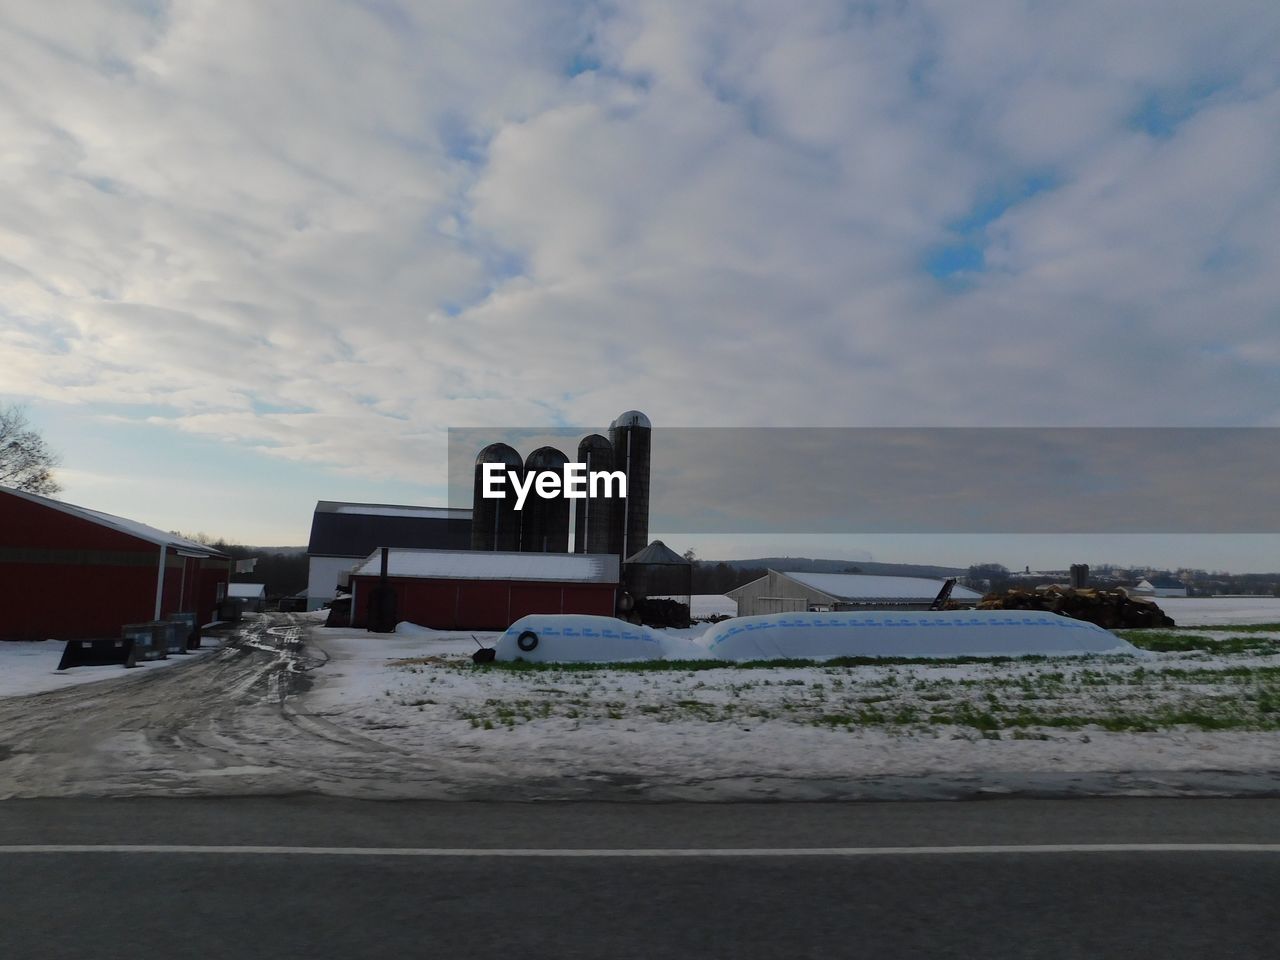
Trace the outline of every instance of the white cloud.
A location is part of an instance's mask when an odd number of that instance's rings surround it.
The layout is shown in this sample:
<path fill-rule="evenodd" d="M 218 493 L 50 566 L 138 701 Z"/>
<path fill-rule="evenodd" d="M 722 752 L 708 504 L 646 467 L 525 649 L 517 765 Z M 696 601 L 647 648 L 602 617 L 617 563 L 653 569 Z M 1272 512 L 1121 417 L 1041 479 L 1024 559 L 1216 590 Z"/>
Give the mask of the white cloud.
<path fill-rule="evenodd" d="M 347 467 L 358 448 L 363 470 L 414 481 L 443 477 L 443 428 L 452 424 L 598 422 L 633 406 L 668 424 L 1280 423 L 1274 380 L 1279 241 L 1280 12 L 1272 3 L 863 3 L 564 3 L 222 2 L 44 4 L 30 0 L 0 12 L 0 362 L 5 393 L 80 404 L 137 404 L 138 416 L 302 462 Z M 923 265 L 947 244 L 983 248 L 986 268 L 961 283 L 931 277 Z M 1142 109 L 1156 101 L 1168 130 L 1143 129 Z"/>

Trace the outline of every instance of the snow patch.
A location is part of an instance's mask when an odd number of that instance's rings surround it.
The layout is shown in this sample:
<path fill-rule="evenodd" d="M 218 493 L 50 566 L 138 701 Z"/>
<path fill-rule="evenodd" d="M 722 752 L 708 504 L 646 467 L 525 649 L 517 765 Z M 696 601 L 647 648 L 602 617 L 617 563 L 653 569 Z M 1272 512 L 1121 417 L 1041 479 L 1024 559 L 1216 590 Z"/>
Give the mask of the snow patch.
<path fill-rule="evenodd" d="M 139 661 L 135 669 L 127 669 L 120 665 L 82 666 L 59 672 L 57 668 L 65 648 L 65 642 L 49 640 L 34 642 L 0 642 L 0 698 L 40 693 L 97 681 L 122 680 L 148 671 L 166 668 L 198 659 L 199 651 L 187 656 L 173 655 L 166 659 L 150 661 Z M 201 649 L 210 649 L 220 645 L 221 640 L 205 636 Z"/>

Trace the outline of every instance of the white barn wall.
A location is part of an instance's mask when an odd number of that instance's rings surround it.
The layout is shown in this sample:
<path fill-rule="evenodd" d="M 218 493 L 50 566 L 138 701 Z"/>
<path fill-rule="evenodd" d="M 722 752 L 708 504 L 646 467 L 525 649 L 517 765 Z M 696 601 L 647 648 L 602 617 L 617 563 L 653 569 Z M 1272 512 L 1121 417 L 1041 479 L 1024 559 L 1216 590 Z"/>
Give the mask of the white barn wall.
<path fill-rule="evenodd" d="M 341 574 L 349 572 L 361 563 L 362 558 L 311 556 L 309 560 L 309 568 L 307 592 L 307 611 L 321 609 L 324 604 L 333 600 L 337 584 Z"/>

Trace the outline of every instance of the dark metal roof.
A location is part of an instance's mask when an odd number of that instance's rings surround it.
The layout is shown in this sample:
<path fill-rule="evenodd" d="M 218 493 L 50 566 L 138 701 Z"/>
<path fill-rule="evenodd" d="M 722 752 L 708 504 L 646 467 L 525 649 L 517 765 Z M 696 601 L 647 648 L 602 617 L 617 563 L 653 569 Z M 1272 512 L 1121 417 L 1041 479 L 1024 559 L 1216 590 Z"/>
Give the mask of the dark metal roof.
<path fill-rule="evenodd" d="M 659 540 L 656 540 L 624 561 L 627 564 L 670 565 L 691 566 L 690 561 L 676 553 Z"/>
<path fill-rule="evenodd" d="M 362 559 L 381 547 L 466 550 L 470 548 L 471 528 L 471 510 L 401 505 L 348 503 L 321 501 L 316 506 L 307 553 L 313 556 L 349 557 Z"/>

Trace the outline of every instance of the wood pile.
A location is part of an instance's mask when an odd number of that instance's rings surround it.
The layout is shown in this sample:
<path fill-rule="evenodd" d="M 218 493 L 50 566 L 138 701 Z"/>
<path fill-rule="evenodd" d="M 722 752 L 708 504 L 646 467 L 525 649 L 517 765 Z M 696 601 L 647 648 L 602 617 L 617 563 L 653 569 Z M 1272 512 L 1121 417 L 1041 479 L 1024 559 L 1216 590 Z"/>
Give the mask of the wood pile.
<path fill-rule="evenodd" d="M 634 612 L 637 618 L 632 622 L 638 622 L 649 626 L 683 628 L 691 626 L 689 605 L 667 598 L 642 598 L 636 601 Z"/>
<path fill-rule="evenodd" d="M 1033 610 L 1051 612 L 1090 622 L 1106 629 L 1158 627 L 1174 627 L 1175 623 L 1157 604 L 1144 598 L 1131 597 L 1124 589 L 1110 590 L 1062 587 L 1055 585 L 1035 590 L 1011 589 L 1003 594 L 988 594 L 977 605 L 977 609 Z"/>

